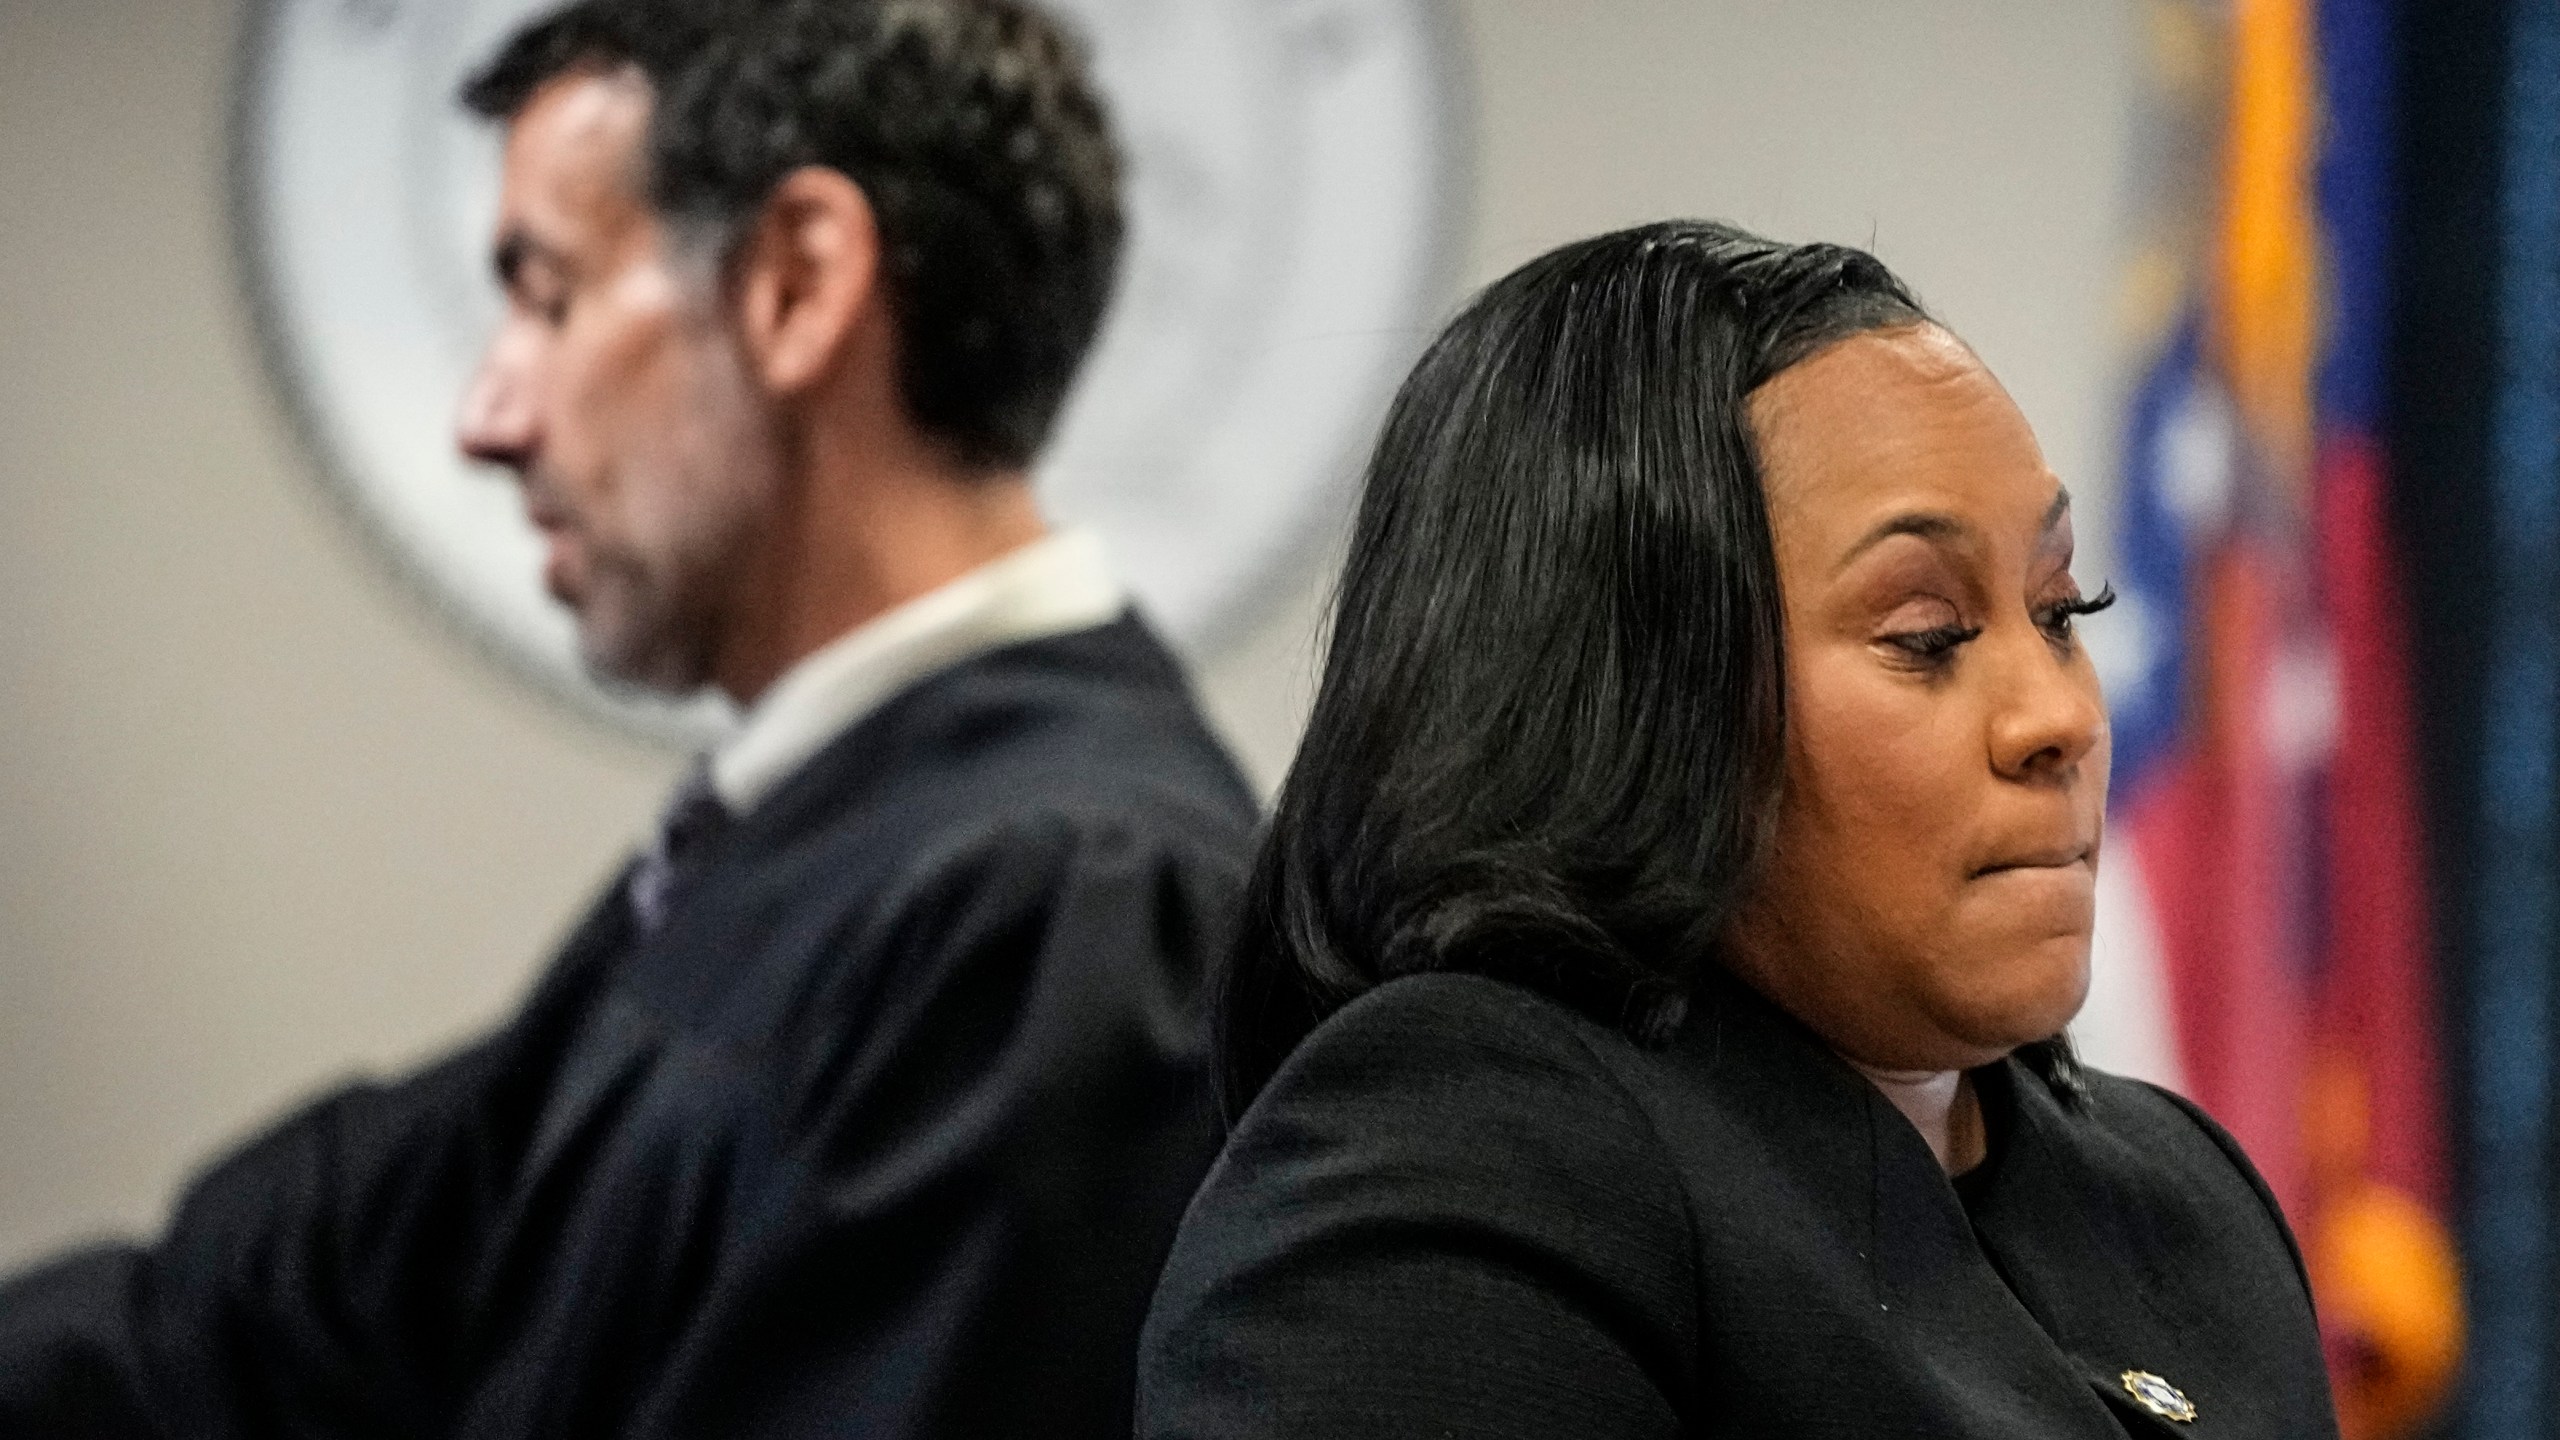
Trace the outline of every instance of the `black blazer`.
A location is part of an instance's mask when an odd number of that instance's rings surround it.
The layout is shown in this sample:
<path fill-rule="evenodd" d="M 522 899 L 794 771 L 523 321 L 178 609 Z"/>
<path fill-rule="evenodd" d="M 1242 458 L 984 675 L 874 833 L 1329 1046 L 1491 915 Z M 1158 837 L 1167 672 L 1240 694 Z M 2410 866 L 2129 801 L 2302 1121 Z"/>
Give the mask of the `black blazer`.
<path fill-rule="evenodd" d="M 1200 1026 L 1200 973 L 1225 941 L 1255 818 L 1248 792 L 1202 723 L 1173 659 L 1135 619 L 987 654 L 918 683 L 851 728 L 717 841 L 653 940 L 636 940 L 618 884 L 603 897 L 523 1011 L 491 1037 L 413 1078 L 332 1094 L 275 1126 L 193 1185 L 158 1244 L 94 1251 L 0 1288 L 0 1437 L 238 1437 L 877 1437 L 1126 1436 L 1136 1330 L 1183 1205 L 1216 1151 Z"/>
<path fill-rule="evenodd" d="M 2170 1434 L 2302 1440 L 2336 1433 L 2306 1283 L 2289 1235 L 2266 1190 L 2228 1136 L 2185 1102 L 2138 1082 L 2093 1074 L 2086 1109 L 2072 1109 L 2014 1060 L 1976 1073 L 1998 1141 L 1989 1165 L 1952 1186 L 1912 1124 L 1793 1020 L 1729 977 L 1711 980 L 1675 1043 L 1656 1053 L 1526 990 L 1468 976 L 1391 981 L 1337 1013 L 1304 1042 L 1246 1114 L 1185 1220 L 1141 1343 L 1141 1437 L 1497 1437 L 1910 1436 L 2071 1440 Z M 2128 1369 L 2160 1376 L 2194 1404 L 2191 1424 L 2158 1419 L 2124 1390 Z"/>

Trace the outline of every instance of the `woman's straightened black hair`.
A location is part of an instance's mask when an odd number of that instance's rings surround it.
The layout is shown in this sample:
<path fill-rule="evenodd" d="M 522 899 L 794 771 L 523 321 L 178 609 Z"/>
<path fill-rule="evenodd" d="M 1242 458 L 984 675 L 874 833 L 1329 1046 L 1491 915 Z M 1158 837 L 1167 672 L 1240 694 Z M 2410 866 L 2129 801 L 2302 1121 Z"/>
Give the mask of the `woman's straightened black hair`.
<path fill-rule="evenodd" d="M 1881 261 L 1853 247 L 1779 244 L 1722 223 L 1670 220 L 1576 242 L 1542 256 L 1484 289 L 1437 338 L 1399 391 L 1367 470 L 1312 716 L 1249 881 L 1241 933 L 1216 999 L 1221 1095 L 1230 1119 L 1241 1113 L 1296 1043 L 1333 1011 L 1386 980 L 1426 972 L 1470 972 L 1528 986 L 1651 1045 L 1668 1040 L 1753 869 L 1776 811 L 1786 722 L 1779 578 L 1746 403 L 1777 373 L 1852 335 L 1928 322 L 1927 311 Z M 2025 1059 L 2072 1089 L 2067 1046 L 2058 1040 Z"/>

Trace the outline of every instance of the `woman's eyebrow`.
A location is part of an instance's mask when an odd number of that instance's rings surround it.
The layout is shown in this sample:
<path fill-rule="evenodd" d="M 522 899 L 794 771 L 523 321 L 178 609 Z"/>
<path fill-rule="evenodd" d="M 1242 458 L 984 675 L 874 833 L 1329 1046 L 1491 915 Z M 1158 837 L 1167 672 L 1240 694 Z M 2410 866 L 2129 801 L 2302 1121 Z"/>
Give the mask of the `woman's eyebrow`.
<path fill-rule="evenodd" d="M 1875 526 L 1845 552 L 1834 566 L 1834 574 L 1845 569 L 1866 551 L 1892 537 L 1907 535 L 1935 543 L 1962 542 L 1974 539 L 1974 528 L 1957 516 L 1943 512 L 1919 511 L 1896 515 Z"/>
<path fill-rule="evenodd" d="M 2066 524 L 2071 514 L 2071 497 L 2067 489 L 2058 486 L 2056 494 L 2042 518 L 2034 548 L 2037 554 L 2060 556 L 2066 565 L 2073 549 L 2074 538 Z"/>
<path fill-rule="evenodd" d="M 1846 551 L 1834 567 L 1835 574 L 1851 565 L 1865 551 L 1894 536 L 1909 535 L 1934 543 L 1964 543 L 1976 539 L 1975 527 L 1957 515 L 1938 511 L 1916 511 L 1893 516 L 1875 526 Z M 2068 488 L 2057 485 L 2056 492 L 2039 522 L 2038 535 L 2049 535 L 2071 511 L 2071 498 Z"/>
<path fill-rule="evenodd" d="M 2071 511 L 2072 497 L 2067 487 L 2057 484 L 2055 495 L 2039 524 L 2039 532 L 2049 532 Z"/>

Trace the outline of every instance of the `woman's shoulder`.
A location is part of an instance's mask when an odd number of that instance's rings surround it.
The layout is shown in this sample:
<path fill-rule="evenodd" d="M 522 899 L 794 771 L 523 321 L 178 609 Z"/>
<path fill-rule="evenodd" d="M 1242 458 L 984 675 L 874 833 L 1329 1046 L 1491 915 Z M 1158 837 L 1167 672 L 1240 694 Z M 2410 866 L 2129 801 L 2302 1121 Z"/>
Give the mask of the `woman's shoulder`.
<path fill-rule="evenodd" d="M 2307 1280 L 2298 1246 L 2271 1189 L 2235 1138 L 2198 1104 L 2168 1088 L 2145 1080 L 2092 1070 L 2084 1072 L 2087 1097 L 2080 1109 L 2086 1133 L 2083 1147 L 2092 1162 L 2114 1172 L 2119 1182 L 2141 1192 L 2151 1205 L 2151 1214 L 2172 1225 L 2181 1214 L 2226 1241 L 2237 1238 L 2231 1223 L 2245 1216 L 2261 1223 L 2250 1228 L 2279 1243 L 2294 1275 L 2307 1291 Z"/>
<path fill-rule="evenodd" d="M 2077 1109 L 2113 1149 L 2118 1149 L 2152 1167 L 2229 1177 L 2260 1193 L 2266 1187 L 2237 1141 L 2197 1103 L 2158 1083 L 2089 1068 L 2081 1072 L 2087 1098 Z"/>
<path fill-rule="evenodd" d="M 1600 1058 L 1615 1034 L 1530 991 L 1487 978 L 1436 974 L 1395 979 L 1349 1003 L 1303 1040 L 1245 1113 L 1186 1216 L 1159 1285 L 1142 1349 L 1140 1434 L 1372 1434 L 1453 1427 L 1484 1435 L 1672 1434 L 1665 1395 L 1686 1393 L 1697 1350 L 1697 1274 L 1688 1202 L 1645 1117 Z"/>
<path fill-rule="evenodd" d="M 1625 1037 L 1544 996 L 1504 981 L 1462 973 L 1399 977 L 1364 993 L 1330 1016 L 1300 1043 L 1239 1121 L 1229 1152 L 1249 1155 L 1319 1143 L 1334 1148 L 1397 1150 L 1409 1161 L 1440 1151 L 1451 1161 L 1491 1152 L 1545 1151 L 1556 1159 L 1645 1150 L 1657 1145 L 1643 1111 L 1626 1092 L 1613 1052 L 1635 1048 Z"/>
<path fill-rule="evenodd" d="M 1687 1195 L 1647 1116 L 1596 1052 L 1633 1044 L 1541 995 L 1500 981 L 1464 975 L 1427 975 L 1389 981 L 1347 1005 L 1303 1041 L 1237 1123 L 1187 1222 L 1186 1246 L 1259 1249 L 1395 1228 L 1415 1233 L 1453 1226 L 1575 1256 L 1576 1267 L 1613 1275 L 1650 1292 L 1668 1278 L 1672 1294 L 1691 1279 L 1691 1225 Z"/>
<path fill-rule="evenodd" d="M 1440 1062 L 1505 1070 L 1524 1065 L 1536 1072 L 1554 1068 L 1598 1074 L 1606 1070 L 1600 1051 L 1632 1043 L 1556 1000 L 1512 982 L 1471 973 L 1437 972 L 1398 977 L 1373 987 L 1335 1011 L 1304 1039 L 1274 1078 L 1275 1087 L 1304 1080 L 1291 1072 L 1320 1071 L 1341 1062 L 1375 1063 L 1418 1048 Z"/>

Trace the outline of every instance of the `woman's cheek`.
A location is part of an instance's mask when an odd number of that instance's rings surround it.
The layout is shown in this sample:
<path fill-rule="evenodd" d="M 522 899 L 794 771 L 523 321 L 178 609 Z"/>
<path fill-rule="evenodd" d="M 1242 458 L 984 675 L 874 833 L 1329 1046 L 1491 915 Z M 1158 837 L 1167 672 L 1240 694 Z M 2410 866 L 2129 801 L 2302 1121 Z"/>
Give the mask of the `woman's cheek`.
<path fill-rule="evenodd" d="M 1861 656 L 1862 665 L 1841 668 L 1820 698 L 1819 738 L 1823 766 L 1835 774 L 1835 787 L 1866 802 L 1862 808 L 1877 819 L 1942 823 L 1954 817 L 1946 807 L 1962 750 L 1957 708 L 1910 677 L 1892 673 L 1871 657 Z"/>

